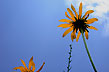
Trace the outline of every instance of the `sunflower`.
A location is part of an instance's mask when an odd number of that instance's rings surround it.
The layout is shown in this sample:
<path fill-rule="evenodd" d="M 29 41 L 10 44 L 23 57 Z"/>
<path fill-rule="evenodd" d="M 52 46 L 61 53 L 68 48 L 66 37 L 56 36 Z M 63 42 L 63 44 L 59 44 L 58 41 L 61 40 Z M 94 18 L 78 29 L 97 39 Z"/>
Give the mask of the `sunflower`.
<path fill-rule="evenodd" d="M 24 61 L 21 59 L 21 61 L 24 66 L 24 67 L 22 66 L 16 67 L 12 69 L 18 70 L 16 69 L 20 69 L 21 72 L 34 72 L 36 68 L 35 67 L 35 63 L 33 61 L 33 56 L 32 56 L 29 62 L 29 66 L 28 69 Z M 35 72 L 39 72 L 43 67 L 45 63 L 44 61 L 43 64 L 38 71 Z M 31 68 L 32 66 L 32 70 Z"/>
<path fill-rule="evenodd" d="M 82 16 L 82 3 L 81 1 L 79 8 L 79 16 L 75 9 L 73 5 L 71 3 L 71 9 L 74 11 L 75 15 L 73 13 L 68 7 L 67 10 L 69 13 L 71 17 L 68 16 L 67 12 L 65 12 L 66 17 L 70 19 L 71 20 L 65 19 L 58 20 L 61 22 L 67 22 L 65 24 L 61 24 L 57 27 L 68 28 L 70 28 L 63 33 L 63 37 L 65 37 L 68 33 L 72 31 L 71 35 L 71 39 L 73 42 L 73 38 L 74 40 L 75 38 L 78 43 L 78 40 L 82 32 L 86 34 L 85 35 L 86 39 L 88 39 L 88 31 L 89 33 L 88 29 L 92 29 L 96 30 L 98 29 L 92 26 L 89 26 L 89 24 L 96 22 L 94 21 L 98 21 L 98 19 L 96 18 L 86 19 L 90 16 L 88 15 L 94 12 L 93 10 L 89 10 L 84 14 L 86 15 Z M 76 33 L 78 33 L 77 35 L 76 37 Z"/>

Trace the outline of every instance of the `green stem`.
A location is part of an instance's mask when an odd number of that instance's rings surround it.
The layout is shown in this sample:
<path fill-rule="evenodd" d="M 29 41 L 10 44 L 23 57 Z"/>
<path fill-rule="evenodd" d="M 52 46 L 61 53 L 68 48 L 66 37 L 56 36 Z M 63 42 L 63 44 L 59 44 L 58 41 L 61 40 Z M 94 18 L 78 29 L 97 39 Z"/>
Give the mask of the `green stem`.
<path fill-rule="evenodd" d="M 93 62 L 88 49 L 85 39 L 83 34 L 83 30 L 81 28 L 81 31 L 83 39 L 85 46 L 88 56 L 92 65 L 95 72 L 97 72 L 97 71 Z"/>

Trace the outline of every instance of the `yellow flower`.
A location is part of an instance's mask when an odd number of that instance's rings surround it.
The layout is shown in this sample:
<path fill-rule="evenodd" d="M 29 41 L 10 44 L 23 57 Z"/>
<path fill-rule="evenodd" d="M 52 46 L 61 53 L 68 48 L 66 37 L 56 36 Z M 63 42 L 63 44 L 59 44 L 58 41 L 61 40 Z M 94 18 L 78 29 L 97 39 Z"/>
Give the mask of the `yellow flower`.
<path fill-rule="evenodd" d="M 93 10 L 89 10 L 84 14 L 86 15 L 82 16 L 82 3 L 81 1 L 79 8 L 79 16 L 75 9 L 73 5 L 71 3 L 71 9 L 74 11 L 75 15 L 73 13 L 68 7 L 67 10 L 69 13 L 71 17 L 68 16 L 67 12 L 65 12 L 66 17 L 70 19 L 71 20 L 65 19 L 58 20 L 61 22 L 67 22 L 64 24 L 62 24 L 57 27 L 68 28 L 70 28 L 64 32 L 63 37 L 67 35 L 68 33 L 72 31 L 71 35 L 71 39 L 73 42 L 73 39 L 76 39 L 77 42 L 81 34 L 81 30 L 83 30 L 83 34 L 85 31 L 85 36 L 87 40 L 88 38 L 88 32 L 89 32 L 87 28 L 97 30 L 95 27 L 91 26 L 88 25 L 94 22 L 99 20 L 96 18 L 92 18 L 87 20 L 87 18 L 90 16 L 88 15 L 94 12 Z M 76 34 L 78 32 L 77 36 L 76 38 Z"/>
<path fill-rule="evenodd" d="M 36 68 L 35 67 L 35 63 L 33 61 L 33 56 L 32 56 L 29 62 L 29 66 L 28 69 L 24 61 L 21 59 L 21 61 L 24 66 L 24 67 L 22 66 L 16 67 L 12 69 L 18 70 L 16 69 L 20 69 L 21 72 L 34 72 Z M 38 71 L 35 72 L 39 72 L 43 67 L 45 63 L 44 61 L 43 64 Z M 31 70 L 31 68 L 32 68 L 32 69 Z"/>

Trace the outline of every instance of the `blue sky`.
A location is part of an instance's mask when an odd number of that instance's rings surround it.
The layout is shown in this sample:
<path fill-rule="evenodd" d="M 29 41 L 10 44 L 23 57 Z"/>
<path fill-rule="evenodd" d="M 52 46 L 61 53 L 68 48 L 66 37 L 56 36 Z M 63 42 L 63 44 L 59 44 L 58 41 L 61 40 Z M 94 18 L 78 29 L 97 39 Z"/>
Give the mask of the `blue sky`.
<path fill-rule="evenodd" d="M 15 67 L 22 66 L 20 59 L 23 59 L 26 63 L 28 66 L 29 60 L 33 55 L 34 59 L 34 61 L 36 65 L 36 71 L 41 66 L 44 61 L 45 61 L 45 63 L 44 67 L 41 72 L 63 72 L 63 70 L 67 71 L 66 70 L 68 59 L 69 46 L 71 43 L 73 48 L 72 51 L 72 61 L 71 65 L 72 67 L 71 72 L 93 72 L 93 70 L 89 60 L 83 43 L 82 37 L 81 35 L 78 42 L 75 41 L 75 39 L 73 43 L 70 38 L 70 34 L 68 34 L 65 38 L 61 38 L 63 33 L 66 29 L 59 28 L 57 27 L 60 23 L 61 24 L 58 20 L 65 18 L 65 11 L 67 11 L 66 7 L 69 7 L 68 2 L 66 5 L 66 1 L 60 0 L 11 0 L 1 0 L 0 3 L 0 52 L 0 68 L 1 72 L 11 72 L 16 71 L 12 69 Z M 109 70 L 109 50 L 108 43 L 109 37 L 107 31 L 107 36 L 103 36 L 106 34 L 104 33 L 103 33 L 106 28 L 108 24 L 103 17 L 107 17 L 103 15 L 99 17 L 95 15 L 94 17 L 98 17 L 99 21 L 92 24 L 94 27 L 98 28 L 98 31 L 90 30 L 89 35 L 89 39 L 85 41 L 87 41 L 88 47 L 91 55 L 96 67 L 99 72 L 108 72 Z M 75 8 L 78 10 L 79 7 L 74 3 Z M 109 16 L 109 12 L 105 15 Z M 89 16 L 93 18 L 93 14 Z M 94 12 L 94 14 L 96 14 L 96 12 Z M 16 72 L 20 72 L 19 70 Z M 84 10 L 84 5 L 83 8 Z"/>

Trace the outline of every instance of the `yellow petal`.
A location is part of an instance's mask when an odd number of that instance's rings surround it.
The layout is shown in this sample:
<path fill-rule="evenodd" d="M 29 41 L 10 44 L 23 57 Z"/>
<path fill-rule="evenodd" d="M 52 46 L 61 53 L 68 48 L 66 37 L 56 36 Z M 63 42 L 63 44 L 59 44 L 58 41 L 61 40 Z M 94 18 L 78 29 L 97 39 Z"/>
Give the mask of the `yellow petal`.
<path fill-rule="evenodd" d="M 29 62 L 29 70 L 31 70 L 31 68 L 33 61 L 33 56 L 32 56 Z"/>
<path fill-rule="evenodd" d="M 24 65 L 25 69 L 27 69 L 27 67 L 24 61 L 21 59 L 22 64 Z"/>
<path fill-rule="evenodd" d="M 20 66 L 18 67 L 12 68 L 15 69 L 15 70 L 20 69 L 21 72 L 25 72 L 26 71 L 24 67 L 22 66 Z"/>
<path fill-rule="evenodd" d="M 90 29 L 98 30 L 98 29 L 92 26 L 87 27 Z"/>
<path fill-rule="evenodd" d="M 32 71 L 34 72 L 35 70 L 35 62 L 34 64 L 33 60 L 31 60 Z"/>
<path fill-rule="evenodd" d="M 71 16 L 73 21 L 76 21 L 74 17 L 75 17 L 71 10 L 68 8 L 67 9 L 67 10 Z"/>
<path fill-rule="evenodd" d="M 43 64 L 38 71 L 35 72 L 40 72 L 42 69 L 45 63 L 44 61 Z"/>
<path fill-rule="evenodd" d="M 67 35 L 67 34 L 73 30 L 73 25 L 72 27 L 65 31 L 63 35 L 63 37 Z"/>
<path fill-rule="evenodd" d="M 89 32 L 85 31 L 85 36 L 87 40 L 88 38 L 88 33 Z"/>
<path fill-rule="evenodd" d="M 75 35 L 76 31 L 76 28 L 73 32 L 74 36 L 73 38 L 75 39 L 76 37 L 76 33 Z"/>
<path fill-rule="evenodd" d="M 72 20 L 72 18 L 68 16 L 67 12 L 65 12 L 66 17 Z"/>
<path fill-rule="evenodd" d="M 56 27 L 60 27 L 67 28 L 72 26 L 72 24 L 61 24 L 58 26 Z"/>
<path fill-rule="evenodd" d="M 88 10 L 83 17 L 84 20 L 85 18 L 85 16 L 89 14 L 95 12 L 92 10 Z"/>
<path fill-rule="evenodd" d="M 34 64 L 32 67 L 32 71 L 34 72 L 36 68 L 35 68 Z"/>
<path fill-rule="evenodd" d="M 71 33 L 71 39 L 73 43 L 73 39 L 77 38 L 76 37 L 76 33 L 75 35 L 76 30 Z"/>
<path fill-rule="evenodd" d="M 66 19 L 62 19 L 58 21 L 62 22 L 66 22 L 69 23 L 73 21 Z"/>
<path fill-rule="evenodd" d="M 79 8 L 79 20 L 81 18 L 82 12 L 82 3 L 81 1 Z"/>
<path fill-rule="evenodd" d="M 77 37 L 76 38 L 77 43 L 78 41 L 78 40 L 81 34 L 81 32 L 79 30 Z"/>
<path fill-rule="evenodd" d="M 90 24 L 96 21 L 98 21 L 98 19 L 96 18 L 90 18 L 92 19 L 88 19 L 86 23 L 85 21 L 86 24 Z"/>
<path fill-rule="evenodd" d="M 71 3 L 71 7 L 72 9 L 75 13 L 77 19 L 78 19 L 78 15 L 73 5 Z"/>
<path fill-rule="evenodd" d="M 74 40 L 73 35 L 73 31 L 71 34 L 71 39 L 73 43 L 73 38 Z"/>

